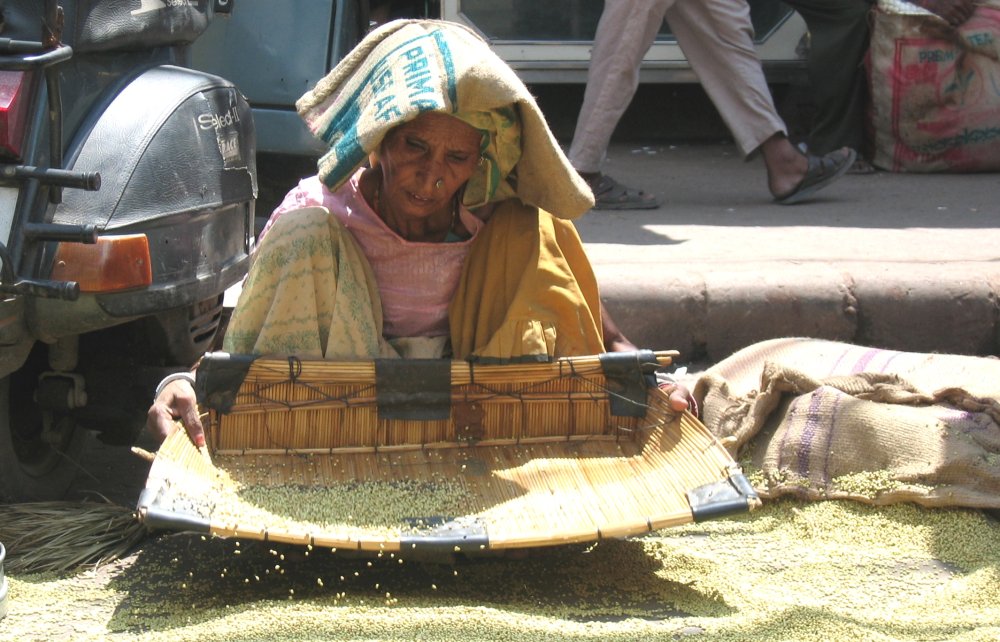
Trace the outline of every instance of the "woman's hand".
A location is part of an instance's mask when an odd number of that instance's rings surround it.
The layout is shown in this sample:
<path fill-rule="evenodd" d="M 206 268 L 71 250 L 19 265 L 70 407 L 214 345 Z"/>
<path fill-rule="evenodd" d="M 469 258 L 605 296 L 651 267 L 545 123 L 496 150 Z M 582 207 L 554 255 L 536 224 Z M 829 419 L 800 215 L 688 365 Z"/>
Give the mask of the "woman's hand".
<path fill-rule="evenodd" d="M 667 393 L 669 398 L 668 405 L 676 412 L 681 412 L 688 409 L 693 415 L 698 416 L 699 412 L 697 403 L 691 393 L 684 385 L 676 383 L 665 383 L 660 385 L 660 389 Z"/>
<path fill-rule="evenodd" d="M 638 350 L 637 346 L 633 343 L 622 333 L 602 302 L 601 307 L 601 314 L 605 345 L 605 349 L 609 352 L 633 351 Z M 698 412 L 697 402 L 685 386 L 675 383 L 666 383 L 659 386 L 668 394 L 670 407 L 678 413 L 688 409 L 697 416 Z"/>
<path fill-rule="evenodd" d="M 148 411 L 146 428 L 159 442 L 178 429 L 177 422 L 181 422 L 195 446 L 200 448 L 205 446 L 205 433 L 199 414 L 196 395 L 191 383 L 185 379 L 176 379 L 167 384 L 161 391 Z"/>

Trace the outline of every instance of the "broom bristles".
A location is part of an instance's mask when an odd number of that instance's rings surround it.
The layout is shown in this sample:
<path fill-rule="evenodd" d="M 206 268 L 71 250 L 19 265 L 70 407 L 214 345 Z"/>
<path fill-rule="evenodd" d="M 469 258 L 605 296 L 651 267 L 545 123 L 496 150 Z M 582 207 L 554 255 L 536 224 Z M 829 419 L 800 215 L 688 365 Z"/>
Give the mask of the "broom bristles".
<path fill-rule="evenodd" d="M 111 503 L 52 501 L 0 505 L 0 539 L 7 551 L 6 570 L 11 573 L 37 573 L 75 571 L 87 567 L 96 567 L 116 560 L 125 555 L 150 533 L 131 509 Z"/>

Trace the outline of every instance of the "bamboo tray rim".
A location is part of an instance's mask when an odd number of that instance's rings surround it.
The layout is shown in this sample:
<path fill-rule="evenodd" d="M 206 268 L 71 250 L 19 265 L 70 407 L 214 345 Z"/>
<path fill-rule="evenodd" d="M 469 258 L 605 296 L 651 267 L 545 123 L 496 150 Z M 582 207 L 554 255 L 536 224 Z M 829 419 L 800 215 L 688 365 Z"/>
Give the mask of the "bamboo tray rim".
<path fill-rule="evenodd" d="M 672 362 L 676 351 L 639 351 L 570 357 L 542 363 L 482 364 L 442 359 L 331 361 L 319 359 L 277 358 L 210 353 L 198 369 L 198 399 L 207 399 L 210 448 L 230 452 L 321 452 L 328 449 L 351 451 L 413 446 L 434 447 L 440 442 L 479 440 L 515 440 L 529 443 L 533 437 L 559 435 L 562 428 L 570 438 L 632 430 L 650 410 L 650 394 L 656 394 L 655 372 Z M 304 431 L 304 426 L 320 426 L 317 432 Z"/>

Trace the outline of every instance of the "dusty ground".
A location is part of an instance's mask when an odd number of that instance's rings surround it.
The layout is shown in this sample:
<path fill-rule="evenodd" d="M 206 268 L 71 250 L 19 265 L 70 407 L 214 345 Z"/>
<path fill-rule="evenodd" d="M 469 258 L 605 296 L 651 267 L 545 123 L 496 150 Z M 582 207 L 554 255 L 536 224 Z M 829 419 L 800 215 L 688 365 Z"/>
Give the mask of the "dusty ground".
<path fill-rule="evenodd" d="M 66 576 L 10 576 L 10 614 L 0 624 L 0 640 L 497 640 L 914 640 L 1000 640 L 1000 522 L 976 511 L 920 509 L 909 505 L 881 508 L 839 502 L 801 503 L 781 500 L 744 517 L 682 527 L 638 539 L 531 551 L 525 558 L 488 558 L 422 562 L 390 556 L 358 558 L 329 551 L 174 534 L 151 535 L 132 555 L 116 563 Z M 144 465 L 129 455 L 123 468 L 112 465 L 119 453 L 90 458 L 91 481 L 119 500 L 138 492 Z"/>

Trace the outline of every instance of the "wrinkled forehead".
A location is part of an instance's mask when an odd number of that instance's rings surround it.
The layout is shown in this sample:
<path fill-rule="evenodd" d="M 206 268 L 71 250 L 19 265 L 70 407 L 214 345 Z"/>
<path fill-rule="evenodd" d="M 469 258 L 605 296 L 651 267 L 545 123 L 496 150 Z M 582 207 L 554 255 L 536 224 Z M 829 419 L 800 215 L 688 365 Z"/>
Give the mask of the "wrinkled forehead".
<path fill-rule="evenodd" d="M 459 148 L 476 153 L 480 151 L 484 138 L 488 133 L 478 129 L 458 118 L 443 112 L 429 111 L 421 114 L 414 119 L 392 128 L 386 135 L 386 140 L 399 135 L 413 135 L 429 142 L 434 142 L 444 144 L 451 148 Z"/>

